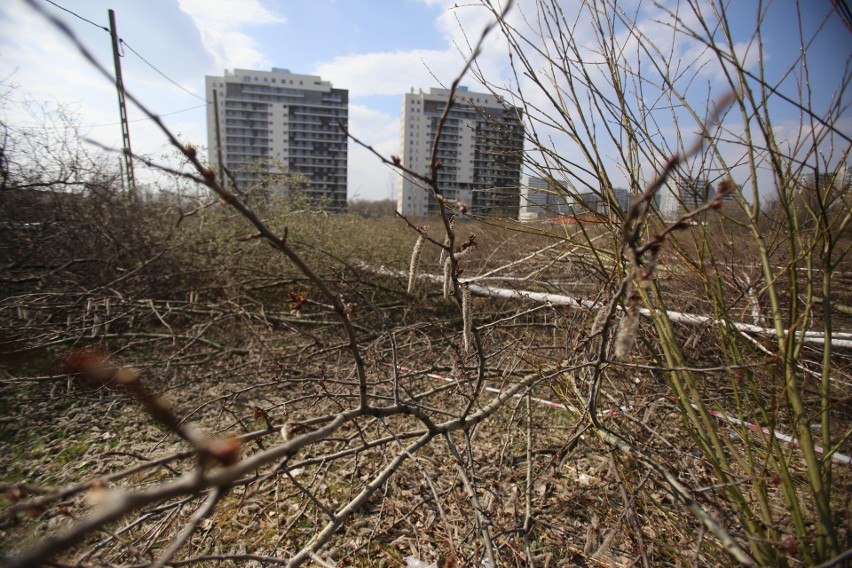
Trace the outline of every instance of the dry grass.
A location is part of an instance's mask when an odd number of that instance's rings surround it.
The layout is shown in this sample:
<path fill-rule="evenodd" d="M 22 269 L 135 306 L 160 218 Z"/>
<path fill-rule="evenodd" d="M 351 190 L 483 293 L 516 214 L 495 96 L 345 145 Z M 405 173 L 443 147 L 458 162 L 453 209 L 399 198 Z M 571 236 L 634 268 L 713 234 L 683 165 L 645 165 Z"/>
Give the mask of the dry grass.
<path fill-rule="evenodd" d="M 52 488 L 99 479 L 161 457 L 166 462 L 109 482 L 109 489 L 149 487 L 195 468 L 191 447 L 162 430 L 119 389 L 85 386 L 58 371 L 57 363 L 68 351 L 95 344 L 125 365 L 139 367 L 144 382 L 171 400 L 175 415 L 217 436 L 243 436 L 243 459 L 281 443 L 276 425 L 331 415 L 356 403 L 357 383 L 342 352 L 339 328 L 299 275 L 289 272 L 261 243 L 234 241 L 240 226 L 188 218 L 169 238 L 181 242 L 173 257 L 158 257 L 159 271 L 182 278 L 187 288 L 164 288 L 151 276 L 78 292 L 67 291 L 63 273 L 22 264 L 22 274 L 42 270 L 39 293 L 8 295 L 0 311 L 7 329 L 16 331 L 13 356 L 4 358 L 2 437 L 5 443 L 2 548 L 7 554 L 84 516 L 105 493 L 90 488 L 37 508 L 16 508 L 22 490 L 25 504 Z M 516 398 L 478 426 L 450 435 L 465 463 L 462 471 L 440 437 L 408 459 L 324 547 L 321 557 L 343 566 L 399 565 L 408 554 L 429 561 L 452 556 L 465 566 L 484 556 L 473 506 L 460 472 L 473 477 L 479 505 L 503 562 L 508 564 L 622 566 L 642 556 L 654 564 L 728 565 L 729 560 L 660 479 L 639 464 L 614 452 L 587 430 L 580 415 Z M 361 268 L 366 263 L 405 269 L 414 235 L 399 220 L 363 221 L 347 216 L 318 216 L 305 223 L 322 231 L 292 231 L 291 238 L 321 266 L 326 278 L 354 305 L 353 322 L 363 344 L 372 400 L 385 405 L 394 399 L 393 350 L 400 366 L 413 370 L 398 376 L 399 390 L 437 421 L 458 414 L 471 399 L 476 367 L 461 348 L 461 320 L 435 286 L 421 281 L 414 296 L 405 296 L 406 277 L 378 276 Z M 288 558 L 307 543 L 328 520 L 326 512 L 343 506 L 424 427 L 411 416 L 372 417 L 368 414 L 284 461 L 237 482 L 174 559 L 213 565 L 217 556 Z M 528 395 L 582 407 L 572 388 L 583 370 L 569 370 L 589 336 L 596 312 L 476 297 L 475 316 L 488 366 L 485 386 L 504 390 L 530 374 L 540 373 Z M 640 445 L 692 488 L 701 504 L 736 535 L 741 529 L 711 464 L 696 447 L 654 353 L 642 345 L 627 363 L 611 362 L 604 376 L 602 408 L 625 408 L 605 418 L 607 427 Z M 59 560 L 137 565 L 157 557 L 203 499 L 189 495 L 151 506 L 88 537 Z M 601 300 L 596 292 L 610 284 L 603 273 L 587 269 L 589 250 L 563 258 L 562 245 L 495 274 L 498 284 Z M 515 262 L 555 242 L 553 238 L 472 222 L 460 224 L 459 234 L 475 233 L 480 248 L 464 267 L 469 278 Z M 677 328 L 692 367 L 724 367 L 725 361 L 711 348 L 711 329 Z M 702 373 L 702 396 L 715 408 L 733 412 L 737 404 L 729 369 Z M 687 272 L 664 270 L 661 279 L 672 309 L 702 309 L 686 292 L 696 289 Z M 754 352 L 753 387 L 770 396 L 775 379 L 764 355 Z M 751 432 L 722 426 L 736 447 L 759 448 L 762 441 Z M 832 410 L 839 433 L 848 425 L 848 401 L 841 394 Z M 780 490 L 771 477 L 765 479 L 779 520 L 787 516 Z M 437 272 L 438 247 L 429 245 L 420 270 Z M 803 480 L 804 472 L 793 448 L 785 449 L 793 475 Z M 848 469 L 836 469 L 836 487 L 848 487 Z M 477 409 L 498 395 L 484 391 L 476 400 Z M 566 372 L 547 371 L 554 361 L 565 361 Z M 146 265 L 145 251 L 136 250 L 135 265 Z M 738 436 L 750 436 L 753 446 L 738 446 Z M 287 292 L 307 292 L 301 305 Z M 426 372 L 454 378 L 449 383 Z M 848 495 L 840 490 L 838 508 Z"/>

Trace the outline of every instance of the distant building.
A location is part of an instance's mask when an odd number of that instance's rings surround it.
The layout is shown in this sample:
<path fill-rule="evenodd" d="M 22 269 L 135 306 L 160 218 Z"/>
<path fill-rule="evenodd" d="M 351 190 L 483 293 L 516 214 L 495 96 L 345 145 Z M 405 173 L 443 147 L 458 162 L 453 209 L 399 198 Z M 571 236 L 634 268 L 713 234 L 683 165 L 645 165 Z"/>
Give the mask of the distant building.
<path fill-rule="evenodd" d="M 673 187 L 668 184 L 666 184 L 659 188 L 657 195 L 657 199 L 660 215 L 666 220 L 674 219 L 678 214 L 680 207 L 676 193 Z"/>
<path fill-rule="evenodd" d="M 609 216 L 615 216 L 616 212 L 614 205 L 605 192 L 585 192 L 577 195 L 577 203 L 574 207 L 573 213 L 577 216 L 582 216 L 587 214 L 596 213 Z M 617 188 L 612 189 L 615 202 L 623 213 L 633 203 L 629 189 Z"/>
<path fill-rule="evenodd" d="M 852 169 L 845 164 L 832 171 L 827 173 L 812 172 L 801 176 L 798 181 L 796 201 L 807 207 L 809 211 L 821 211 L 825 208 L 833 215 L 836 210 L 844 211 L 848 210 L 850 201 L 850 190 L 852 190 Z M 812 218 L 812 214 L 809 213 L 800 217 L 800 222 Z"/>
<path fill-rule="evenodd" d="M 521 188 L 519 220 L 524 221 L 560 217 L 570 215 L 570 204 L 571 200 L 570 196 L 541 178 L 530 176 Z"/>
<path fill-rule="evenodd" d="M 437 154 L 441 167 L 438 173 L 439 188 L 443 196 L 464 202 L 471 214 L 517 218 L 520 204 L 520 173 L 524 140 L 520 109 L 507 106 L 501 98 L 491 94 L 475 93 L 461 87 L 455 92 L 455 99 L 443 128 Z M 405 167 L 427 176 L 430 172 L 431 151 L 439 122 L 449 98 L 450 90 L 433 88 L 426 93 L 421 90 L 404 95 L 401 122 L 400 159 Z M 417 217 L 435 214 L 438 210 L 437 203 L 422 182 L 407 176 L 402 176 L 396 209 L 404 215 Z"/>
<path fill-rule="evenodd" d="M 347 138 L 340 125 L 348 125 L 348 90 L 333 88 L 332 84 L 317 76 L 294 74 L 285 69 L 274 68 L 270 71 L 235 69 L 232 73 L 226 70 L 224 76 L 206 76 L 206 99 L 218 101 L 218 129 L 216 122 L 216 109 L 210 103 L 207 114 L 209 161 L 214 170 L 219 171 L 219 150 L 224 164 L 234 175 L 241 190 L 247 191 L 272 175 L 285 173 L 303 175 L 307 195 L 331 209 L 345 208 L 347 196 Z M 282 175 L 278 180 L 286 186 L 288 177 Z"/>
<path fill-rule="evenodd" d="M 707 178 L 680 177 L 675 179 L 673 187 L 664 187 L 659 191 L 662 195 L 658 197 L 659 209 L 665 219 L 674 219 L 686 212 L 692 211 L 703 206 L 715 196 L 717 190 Z M 739 189 L 737 185 L 735 190 L 722 198 L 724 203 L 734 202 Z"/>
<path fill-rule="evenodd" d="M 799 185 L 803 190 L 807 190 L 831 188 L 842 190 L 847 190 L 852 188 L 852 168 L 844 166 L 833 172 L 818 174 L 814 172 L 802 175 L 799 179 Z"/>
<path fill-rule="evenodd" d="M 715 191 L 711 183 L 705 178 L 679 178 L 676 183 L 676 189 L 680 205 L 683 210 L 691 211 L 705 204 L 713 195 Z"/>

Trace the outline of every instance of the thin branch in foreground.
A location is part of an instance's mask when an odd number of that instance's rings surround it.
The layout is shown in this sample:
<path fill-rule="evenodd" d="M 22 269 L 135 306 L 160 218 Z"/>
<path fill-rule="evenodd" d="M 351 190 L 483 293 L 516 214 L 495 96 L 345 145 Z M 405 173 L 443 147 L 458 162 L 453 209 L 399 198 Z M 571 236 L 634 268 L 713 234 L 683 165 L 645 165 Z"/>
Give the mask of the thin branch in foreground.
<path fill-rule="evenodd" d="M 218 502 L 224 495 L 224 491 L 218 488 L 214 488 L 210 490 L 207 498 L 186 523 L 177 536 L 168 547 L 150 566 L 150 568 L 161 568 L 170 562 L 173 557 L 192 535 L 201 523 L 213 510 Z"/>

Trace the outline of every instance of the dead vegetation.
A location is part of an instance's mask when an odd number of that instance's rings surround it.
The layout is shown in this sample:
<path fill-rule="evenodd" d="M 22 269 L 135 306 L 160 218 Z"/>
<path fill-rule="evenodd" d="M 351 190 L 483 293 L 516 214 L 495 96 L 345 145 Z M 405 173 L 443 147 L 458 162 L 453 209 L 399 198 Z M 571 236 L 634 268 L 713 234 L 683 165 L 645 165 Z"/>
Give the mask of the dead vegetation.
<path fill-rule="evenodd" d="M 588 430 L 574 388 L 584 366 L 580 358 L 605 299 L 594 293 L 608 284 L 584 267 L 584 254 L 562 259 L 562 246 L 525 258 L 565 237 L 532 235 L 474 222 L 457 224 L 458 231 L 477 235 L 478 251 L 463 265 L 470 280 L 504 266 L 515 266 L 483 278 L 484 283 L 598 301 L 598 308 L 578 308 L 474 296 L 475 318 L 489 372 L 477 394 L 477 367 L 463 347 L 461 318 L 425 274 L 439 274 L 438 246 L 426 245 L 415 290 L 406 295 L 408 258 L 415 235 L 400 222 L 386 219 L 385 244 L 374 258 L 352 240 L 375 238 L 375 223 L 338 215 L 325 220 L 324 243 L 292 241 L 313 254 L 329 250 L 323 273 L 352 309 L 351 318 L 362 346 L 371 402 L 378 409 L 403 400 L 410 410 L 393 415 L 367 413 L 335 428 L 328 436 L 236 477 L 171 562 L 286 561 L 400 456 L 406 457 L 321 548 L 322 559 L 342 565 L 401 565 L 406 555 L 430 561 L 452 557 L 464 566 L 486 556 L 478 524 L 486 519 L 496 556 L 512 565 L 624 565 L 642 556 L 652 563 L 716 565 L 729 562 L 678 499 L 646 467 L 618 453 Z M 164 430 L 119 385 L 91 383 L 60 371 L 67 355 L 94 347 L 120 365 L 137 369 L 142 382 L 166 400 L 179 422 L 196 425 L 217 439 L 240 438 L 242 462 L 283 444 L 279 429 L 290 421 L 318 428 L 357 405 L 358 383 L 346 359 L 339 327 L 307 281 L 270 255 L 263 242 L 234 240 L 238 221 L 216 206 L 174 225 L 178 211 L 152 202 L 134 219 L 160 218 L 150 249 L 132 249 L 132 259 L 100 258 L 115 275 L 85 291 L 74 285 L 73 240 L 54 250 L 48 267 L 23 260 L 8 279 L 41 283 L 5 298 L 0 310 L 4 328 L 3 438 L 7 448 L 3 532 L 6 550 L 20 550 L 88 515 L 118 490 L 148 491 L 197 470 L 198 458 L 192 446 Z M 700 503 L 731 531 L 740 531 L 712 468 L 682 425 L 682 411 L 665 381 L 666 368 L 640 342 L 651 330 L 643 320 L 638 352 L 627 361 L 608 360 L 600 405 L 605 425 L 649 452 L 695 492 Z M 59 562 L 140 565 L 158 558 L 207 499 L 192 492 L 152 502 L 138 512 L 83 537 Z M 715 408 L 735 413 L 738 395 L 731 381 L 753 372 L 753 386 L 771 396 L 774 363 L 755 346 L 747 366 L 732 369 L 711 349 L 712 328 L 676 325 L 679 341 L 693 347 L 684 365 L 701 370 L 700 396 Z M 427 432 L 418 411 L 437 427 L 461 415 L 472 402 L 474 416 L 512 387 L 516 390 L 486 420 L 419 447 L 402 450 Z M 683 300 L 668 307 L 693 311 L 703 306 L 690 300 L 687 275 L 667 271 L 674 253 L 667 248 L 660 259 L 664 293 Z M 79 199 L 79 222 L 102 223 L 97 197 Z M 840 437 L 850 411 L 839 387 L 831 411 Z M 767 474 L 771 505 L 781 519 L 787 515 L 780 486 Z M 783 445 L 798 487 L 805 473 L 796 448 Z M 756 450 L 766 441 L 744 429 L 720 423 L 725 436 L 750 437 Z M 101 227 L 102 231 L 145 229 L 116 216 L 116 227 Z M 180 244 L 170 257 L 162 254 L 157 239 Z M 366 271 L 365 265 L 394 267 L 398 276 Z M 848 466 L 838 469 L 835 483 L 848 483 Z M 764 425 L 763 416 L 741 411 L 738 416 Z M 234 250 L 209 252 L 217 238 Z M 136 267 L 155 272 L 123 278 Z M 847 382 L 849 374 L 840 367 L 833 377 Z M 477 505 L 473 509 L 468 485 L 475 487 Z M 808 388 L 808 396 L 818 403 L 819 389 Z M 747 471 L 735 474 L 746 484 Z"/>
<path fill-rule="evenodd" d="M 445 566 L 811 565 L 842 562 L 850 543 L 850 342 L 849 293 L 849 191 L 816 192 L 815 200 L 782 193 L 776 211 L 762 211 L 739 193 L 732 213 L 721 206 L 725 188 L 694 212 L 663 220 L 650 206 L 665 181 L 695 155 L 712 162 L 727 105 L 717 105 L 694 146 L 648 149 L 663 165 L 642 183 L 629 210 L 606 215 L 587 211 L 598 222 L 528 226 L 478 219 L 452 219 L 462 205 L 441 197 L 436 173 L 402 172 L 419 178 L 438 201 L 442 217 L 428 222 L 312 212 L 297 198 L 239 195 L 165 130 L 187 159 L 187 177 L 209 190 L 132 203 L 102 179 L 77 191 L 36 191 L 7 174 L 2 199 L 0 328 L 2 477 L 0 540 L 4 564 L 74 566 L 289 565 L 400 566 L 408 557 Z M 511 43 L 517 31 L 500 11 L 493 21 Z M 748 107 L 748 98 L 738 93 L 727 104 Z"/>

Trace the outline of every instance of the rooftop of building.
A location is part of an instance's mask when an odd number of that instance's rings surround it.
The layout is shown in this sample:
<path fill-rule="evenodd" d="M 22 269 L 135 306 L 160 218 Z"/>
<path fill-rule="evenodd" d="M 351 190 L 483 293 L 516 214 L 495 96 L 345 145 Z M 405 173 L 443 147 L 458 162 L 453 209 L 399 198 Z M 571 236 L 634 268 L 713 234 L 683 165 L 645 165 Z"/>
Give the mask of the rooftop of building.
<path fill-rule="evenodd" d="M 318 89 L 327 90 L 333 88 L 333 84 L 329 81 L 324 81 L 320 76 L 316 75 L 293 73 L 289 69 L 277 67 L 272 67 L 270 71 L 250 69 L 235 68 L 232 70 L 225 69 L 223 75 L 219 76 L 207 76 L 210 78 L 223 78 L 232 80 L 243 81 L 246 77 L 251 77 L 264 80 L 264 82 L 278 82 L 296 85 L 304 89 Z"/>
<path fill-rule="evenodd" d="M 456 87 L 455 96 L 456 100 L 465 100 L 475 105 L 487 107 L 504 107 L 504 101 L 500 96 L 489 93 L 483 93 L 470 91 L 468 87 L 464 86 Z M 407 95 L 420 96 L 434 100 L 439 100 L 444 101 L 448 100 L 452 90 L 443 88 L 430 87 L 427 93 L 421 88 L 416 90 L 413 86 Z"/>

